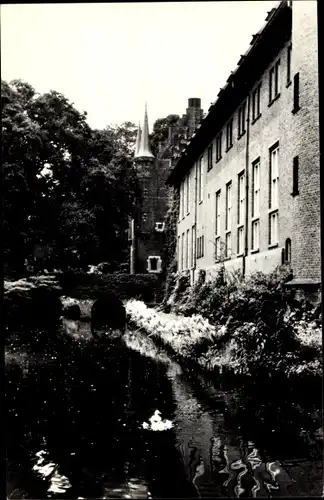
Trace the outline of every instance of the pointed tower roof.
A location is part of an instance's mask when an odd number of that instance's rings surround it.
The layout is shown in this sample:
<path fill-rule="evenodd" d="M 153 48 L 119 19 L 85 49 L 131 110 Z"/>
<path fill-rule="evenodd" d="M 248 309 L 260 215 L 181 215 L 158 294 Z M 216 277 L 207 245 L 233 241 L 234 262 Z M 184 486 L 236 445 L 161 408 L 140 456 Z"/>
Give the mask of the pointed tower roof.
<path fill-rule="evenodd" d="M 137 157 L 140 147 L 141 136 L 142 132 L 141 127 L 139 122 L 138 128 L 136 142 L 135 151 L 135 155 L 133 156 Z"/>
<path fill-rule="evenodd" d="M 149 132 L 148 123 L 147 106 L 145 102 L 145 110 L 143 127 L 141 131 L 141 135 L 140 139 L 139 148 L 136 154 L 135 153 L 135 158 L 154 158 L 154 156 L 151 151 L 149 140 Z"/>

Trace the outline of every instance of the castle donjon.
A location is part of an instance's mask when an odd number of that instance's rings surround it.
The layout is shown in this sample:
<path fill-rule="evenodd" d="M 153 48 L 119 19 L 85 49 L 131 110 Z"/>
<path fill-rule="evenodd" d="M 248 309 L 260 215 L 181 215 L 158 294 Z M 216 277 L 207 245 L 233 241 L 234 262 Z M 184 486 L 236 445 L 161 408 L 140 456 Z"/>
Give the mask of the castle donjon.
<path fill-rule="evenodd" d="M 134 218 L 131 223 L 130 237 L 131 241 L 130 258 L 130 273 L 151 273 L 160 274 L 162 270 L 162 255 L 165 242 L 165 217 L 170 204 L 171 191 L 166 182 L 182 150 L 187 146 L 190 138 L 201 121 L 203 114 L 201 107 L 201 100 L 197 98 L 189 98 L 186 112 L 174 127 L 169 127 L 167 141 L 160 143 L 156 158 L 152 152 L 149 137 L 148 116 L 146 106 L 143 123 L 138 129 L 134 161 L 141 191 L 141 198 Z"/>
<path fill-rule="evenodd" d="M 170 131 L 168 144 L 155 159 L 150 151 L 146 111 L 143 126 L 139 131 L 135 160 L 143 192 L 143 203 L 135 223 L 136 245 L 132 245 L 137 257 L 132 259 L 134 272 L 159 272 L 161 268 L 161 252 L 164 242 L 163 235 L 164 219 L 168 205 L 169 196 L 166 184 L 180 192 L 180 207 L 177 231 L 177 253 L 178 271 L 190 273 L 192 284 L 197 278 L 200 270 L 206 270 L 206 280 L 215 275 L 221 264 L 227 271 L 240 270 L 244 275 L 259 270 L 268 273 L 281 263 L 290 263 L 293 273 L 292 280 L 288 284 L 303 293 L 318 295 L 321 285 L 320 190 L 320 170 L 317 2 L 283 1 L 268 13 L 265 24 L 253 37 L 249 47 L 231 73 L 204 118 L 201 111 L 200 99 L 189 99 L 187 123 L 177 138 L 177 147 L 172 147 L 176 131 Z"/>

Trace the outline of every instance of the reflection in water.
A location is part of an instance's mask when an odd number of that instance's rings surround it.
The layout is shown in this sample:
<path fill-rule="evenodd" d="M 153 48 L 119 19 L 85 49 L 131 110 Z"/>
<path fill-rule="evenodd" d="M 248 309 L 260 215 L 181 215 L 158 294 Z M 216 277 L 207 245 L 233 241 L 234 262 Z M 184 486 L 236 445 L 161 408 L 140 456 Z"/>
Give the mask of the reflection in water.
<path fill-rule="evenodd" d="M 152 341 L 138 332 L 133 336 L 129 331 L 125 337 L 125 345 L 119 344 L 104 351 L 92 342 L 85 323 L 81 327 L 69 328 L 69 334 L 77 340 L 61 347 L 57 357 L 49 363 L 29 364 L 27 377 L 17 370 L 8 371 L 6 395 L 9 407 L 7 449 L 8 475 L 8 496 L 14 498 L 14 491 L 28 492 L 29 498 L 132 498 L 259 497 L 305 494 L 313 495 L 322 490 L 315 463 L 309 461 L 313 487 L 298 479 L 306 466 L 299 462 L 288 472 L 284 462 L 275 461 L 276 456 L 265 458 L 257 444 L 232 431 L 225 419 L 226 396 L 219 391 L 212 406 L 198 396 L 178 365 L 156 347 Z M 83 342 L 76 335 L 81 329 Z"/>

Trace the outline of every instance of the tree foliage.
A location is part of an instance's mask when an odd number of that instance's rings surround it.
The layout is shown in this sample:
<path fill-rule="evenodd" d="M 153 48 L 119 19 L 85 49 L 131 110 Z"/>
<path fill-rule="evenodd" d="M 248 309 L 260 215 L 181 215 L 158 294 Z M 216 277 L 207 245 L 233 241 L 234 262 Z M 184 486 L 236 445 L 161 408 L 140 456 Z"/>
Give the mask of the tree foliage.
<path fill-rule="evenodd" d="M 25 261 L 32 258 L 35 245 L 44 244 L 51 249 L 51 262 L 47 262 L 48 267 L 83 267 L 105 260 L 121 263 L 127 259 L 127 246 L 126 233 L 128 218 L 134 208 L 135 195 L 138 191 L 136 174 L 131 161 L 137 128 L 128 121 L 118 127 L 109 126 L 103 130 L 92 130 L 86 120 L 86 113 L 80 113 L 66 97 L 54 91 L 40 95 L 27 83 L 17 80 L 9 83 L 2 81 L 2 127 L 3 183 L 3 219 L 5 260 L 11 271 L 22 271 Z"/>
<path fill-rule="evenodd" d="M 158 146 L 160 142 L 164 142 L 168 137 L 169 126 L 174 126 L 178 124 L 180 119 L 179 115 L 171 114 L 167 116 L 168 117 L 157 119 L 153 126 L 153 131 L 150 138 L 151 142 L 152 152 L 156 155 L 158 150 Z"/>

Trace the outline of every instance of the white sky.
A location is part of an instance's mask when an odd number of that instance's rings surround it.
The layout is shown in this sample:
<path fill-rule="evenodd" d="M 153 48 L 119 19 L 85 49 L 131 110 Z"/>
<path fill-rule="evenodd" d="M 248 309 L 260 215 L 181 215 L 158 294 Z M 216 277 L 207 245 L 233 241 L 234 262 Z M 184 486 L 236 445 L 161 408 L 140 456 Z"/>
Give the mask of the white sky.
<path fill-rule="evenodd" d="M 224 86 L 230 72 L 236 68 L 240 55 L 247 51 L 253 35 L 264 25 L 267 12 L 279 1 L 243 1 L 122 3 L 84 4 L 18 4 L 1 6 L 1 55 L 2 79 L 8 81 L 18 78 L 28 82 L 40 93 L 55 90 L 62 93 L 75 104 L 76 109 L 88 111 L 88 123 L 95 128 L 102 128 L 109 124 L 117 124 L 127 120 L 137 123 L 142 119 L 147 100 L 150 129 L 156 119 L 172 113 L 182 115 L 185 111 L 189 97 L 201 97 L 204 111 L 208 110 L 211 102 L 215 101 L 220 87 Z"/>

